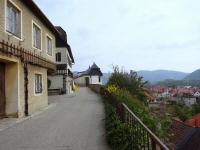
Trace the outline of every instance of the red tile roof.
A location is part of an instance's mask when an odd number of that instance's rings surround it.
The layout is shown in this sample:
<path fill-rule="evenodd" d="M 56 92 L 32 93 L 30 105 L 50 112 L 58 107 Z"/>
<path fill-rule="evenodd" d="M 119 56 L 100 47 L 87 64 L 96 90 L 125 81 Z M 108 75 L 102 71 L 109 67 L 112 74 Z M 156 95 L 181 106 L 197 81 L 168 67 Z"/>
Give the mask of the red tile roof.
<path fill-rule="evenodd" d="M 189 119 L 185 121 L 186 124 L 196 127 L 200 127 L 200 113 L 195 115 Z"/>

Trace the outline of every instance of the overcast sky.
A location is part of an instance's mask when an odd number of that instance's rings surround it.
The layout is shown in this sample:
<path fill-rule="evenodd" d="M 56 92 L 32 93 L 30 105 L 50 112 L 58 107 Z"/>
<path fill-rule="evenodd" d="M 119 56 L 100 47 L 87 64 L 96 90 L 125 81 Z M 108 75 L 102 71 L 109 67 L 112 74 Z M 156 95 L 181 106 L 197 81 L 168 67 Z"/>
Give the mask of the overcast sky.
<path fill-rule="evenodd" d="M 89 65 L 95 62 L 99 65 L 104 72 L 111 70 L 112 64 L 117 65 L 124 66 L 127 70 L 131 69 L 136 70 L 147 70 L 164 69 L 177 70 L 187 72 L 191 72 L 200 67 L 200 1 L 198 0 L 35 0 L 39 6 L 54 24 L 62 26 L 68 34 L 68 41 L 72 48 L 76 63 L 73 68 L 74 71 L 81 71 L 87 69 Z"/>

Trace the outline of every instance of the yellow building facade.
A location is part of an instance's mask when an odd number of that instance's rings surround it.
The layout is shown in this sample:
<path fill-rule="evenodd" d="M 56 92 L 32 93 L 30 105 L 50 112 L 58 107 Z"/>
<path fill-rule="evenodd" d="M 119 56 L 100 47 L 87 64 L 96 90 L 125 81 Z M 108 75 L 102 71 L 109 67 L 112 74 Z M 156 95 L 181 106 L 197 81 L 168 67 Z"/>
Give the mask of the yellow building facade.
<path fill-rule="evenodd" d="M 17 117 L 21 117 L 32 114 L 32 113 L 45 107 L 48 105 L 47 74 L 55 69 L 55 39 L 57 32 L 53 25 L 32 0 L 31 1 L 23 0 L 1 0 L 0 3 L 0 98 L 0 117 L 11 116 Z"/>

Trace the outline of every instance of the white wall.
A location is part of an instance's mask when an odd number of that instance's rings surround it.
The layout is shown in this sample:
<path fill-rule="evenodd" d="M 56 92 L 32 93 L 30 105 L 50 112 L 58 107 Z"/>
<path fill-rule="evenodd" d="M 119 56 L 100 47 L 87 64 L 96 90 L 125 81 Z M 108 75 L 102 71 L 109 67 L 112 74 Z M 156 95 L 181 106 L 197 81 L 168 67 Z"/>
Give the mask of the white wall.
<path fill-rule="evenodd" d="M 56 76 L 48 76 L 48 79 L 52 80 L 51 81 L 51 85 L 49 89 L 62 89 L 63 87 L 63 76 L 62 75 L 58 75 Z"/>
<path fill-rule="evenodd" d="M 100 84 L 101 86 L 102 82 L 102 78 L 100 82 L 99 81 L 99 76 L 91 76 L 90 80 L 90 84 Z"/>
<path fill-rule="evenodd" d="M 60 47 L 58 48 L 57 46 L 56 51 L 56 53 L 60 52 L 61 54 L 61 62 L 55 62 L 58 64 L 67 64 L 67 69 L 71 70 L 73 68 L 69 65 L 68 61 L 72 62 L 72 59 L 71 61 L 68 51 L 69 50 L 65 47 Z"/>

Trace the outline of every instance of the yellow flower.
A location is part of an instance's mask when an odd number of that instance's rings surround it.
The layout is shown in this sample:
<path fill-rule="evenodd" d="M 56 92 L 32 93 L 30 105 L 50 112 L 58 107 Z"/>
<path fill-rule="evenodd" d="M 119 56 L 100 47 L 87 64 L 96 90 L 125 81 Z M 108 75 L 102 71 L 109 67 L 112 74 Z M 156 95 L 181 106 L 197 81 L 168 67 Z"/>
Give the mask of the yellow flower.
<path fill-rule="evenodd" d="M 107 87 L 107 91 L 110 93 L 116 93 L 118 89 L 119 90 L 120 89 L 116 86 L 114 85 L 110 85 Z"/>

